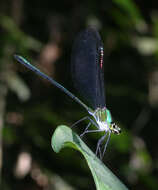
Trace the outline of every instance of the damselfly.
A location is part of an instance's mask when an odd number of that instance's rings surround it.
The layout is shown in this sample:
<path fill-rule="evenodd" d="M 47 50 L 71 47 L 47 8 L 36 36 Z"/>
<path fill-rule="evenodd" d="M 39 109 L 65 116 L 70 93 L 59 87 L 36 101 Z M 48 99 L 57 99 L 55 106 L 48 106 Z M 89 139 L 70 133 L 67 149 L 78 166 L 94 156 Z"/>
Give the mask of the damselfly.
<path fill-rule="evenodd" d="M 92 28 L 88 28 L 80 33 L 75 42 L 73 47 L 72 54 L 71 62 L 72 66 L 72 75 L 74 82 L 75 86 L 80 93 L 87 101 L 92 107 L 89 107 L 73 94 L 53 79 L 42 72 L 38 69 L 32 65 L 23 57 L 18 55 L 14 55 L 15 59 L 28 68 L 47 80 L 60 89 L 74 100 L 79 103 L 82 107 L 86 109 L 86 110 L 93 119 L 91 117 L 87 116 L 81 119 L 72 125 L 76 125 L 87 118 L 89 122 L 83 133 L 80 136 L 82 137 L 84 134 L 92 132 L 104 132 L 103 136 L 98 140 L 96 151 L 96 155 L 99 154 L 101 159 L 102 159 L 106 150 L 107 145 L 109 141 L 111 133 L 120 134 L 121 130 L 113 121 L 110 111 L 107 108 L 105 102 L 104 74 L 103 45 L 99 34 L 96 30 Z M 92 123 L 96 128 L 96 130 L 88 130 Z M 101 148 L 104 144 L 103 151 Z"/>

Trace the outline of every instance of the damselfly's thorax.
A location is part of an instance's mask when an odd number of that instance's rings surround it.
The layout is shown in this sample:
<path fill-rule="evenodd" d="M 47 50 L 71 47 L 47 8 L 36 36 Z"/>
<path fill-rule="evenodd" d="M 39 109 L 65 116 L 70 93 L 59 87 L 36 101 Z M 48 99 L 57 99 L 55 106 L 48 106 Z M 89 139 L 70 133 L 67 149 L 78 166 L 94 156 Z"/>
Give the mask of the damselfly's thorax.
<path fill-rule="evenodd" d="M 103 108 L 97 108 L 92 114 L 96 121 L 100 130 L 104 131 L 108 132 L 107 131 L 111 132 L 115 134 L 119 134 L 121 133 L 121 129 L 112 121 L 112 117 L 110 111 L 105 107 Z"/>

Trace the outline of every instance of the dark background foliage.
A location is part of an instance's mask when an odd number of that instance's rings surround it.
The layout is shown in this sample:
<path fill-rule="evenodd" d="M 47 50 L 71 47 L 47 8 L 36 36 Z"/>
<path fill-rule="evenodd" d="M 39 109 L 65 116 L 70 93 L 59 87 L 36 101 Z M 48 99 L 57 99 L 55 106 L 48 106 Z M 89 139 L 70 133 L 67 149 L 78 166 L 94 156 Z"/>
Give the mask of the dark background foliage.
<path fill-rule="evenodd" d="M 44 1 L 8 0 L 2 1 L 0 3 L 0 116 L 0 153 L 1 187 L 6 190 L 15 189 L 28 190 L 49 189 L 95 189 L 93 180 L 86 163 L 81 155 L 74 150 L 66 149 L 59 154 L 54 153 L 51 148 L 50 142 L 53 132 L 58 125 L 63 124 L 70 126 L 75 122 L 87 114 L 85 110 L 56 88 L 37 76 L 14 60 L 13 55 L 17 53 L 27 58 L 35 65 L 75 94 L 80 97 L 74 88 L 71 78 L 70 65 L 72 44 L 79 31 L 89 26 L 94 26 L 99 30 L 104 46 L 104 52 L 106 99 L 107 106 L 111 111 L 114 119 L 122 129 L 122 135 L 112 137 L 103 161 L 130 189 L 149 189 L 158 190 L 158 156 L 157 145 L 158 129 L 157 125 L 158 121 L 158 63 L 158 5 L 156 1 L 134 1 L 130 0 L 88 1 L 52 1 L 48 0 Z M 84 137 L 84 141 L 95 151 L 97 140 L 101 134 L 89 134 Z M 87 124 L 83 122 L 80 127 L 75 129 L 79 135 Z"/>

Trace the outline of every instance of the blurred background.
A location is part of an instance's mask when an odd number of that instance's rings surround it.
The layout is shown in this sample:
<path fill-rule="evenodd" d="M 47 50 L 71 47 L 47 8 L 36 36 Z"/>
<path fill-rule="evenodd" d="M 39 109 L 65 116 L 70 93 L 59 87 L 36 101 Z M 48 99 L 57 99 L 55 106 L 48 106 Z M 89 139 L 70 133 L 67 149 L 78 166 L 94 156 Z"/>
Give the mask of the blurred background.
<path fill-rule="evenodd" d="M 112 171 L 129 189 L 138 190 L 148 189 L 153 190 L 158 190 L 158 153 L 157 149 L 158 137 L 158 5 L 157 1 L 107 0 L 80 1 L 68 0 L 59 1 L 47 0 L 43 1 L 39 0 L 30 1 L 24 0 L 0 0 L 0 7 L 0 120 L 0 163 L 1 189 L 8 190 L 79 190 L 95 189 L 93 179 L 84 158 L 76 150 L 64 149 L 58 154 L 54 153 L 51 147 L 51 136 L 58 125 L 63 124 L 70 126 L 76 121 L 88 114 L 84 109 L 59 90 L 14 60 L 13 55 L 17 53 L 25 57 L 33 64 L 52 77 L 83 100 L 74 88 L 71 78 L 70 65 L 72 45 L 75 38 L 79 32 L 88 26 L 95 26 L 99 31 L 103 41 L 104 47 L 105 80 L 106 92 L 106 105 L 111 111 L 115 121 L 122 129 L 122 134 L 118 136 L 112 135 L 103 161 Z M 97 140 L 103 134 L 87 134 L 83 139 L 91 149 L 95 151 Z M 78 134 L 82 132 L 87 123 L 83 122 L 75 129 Z"/>

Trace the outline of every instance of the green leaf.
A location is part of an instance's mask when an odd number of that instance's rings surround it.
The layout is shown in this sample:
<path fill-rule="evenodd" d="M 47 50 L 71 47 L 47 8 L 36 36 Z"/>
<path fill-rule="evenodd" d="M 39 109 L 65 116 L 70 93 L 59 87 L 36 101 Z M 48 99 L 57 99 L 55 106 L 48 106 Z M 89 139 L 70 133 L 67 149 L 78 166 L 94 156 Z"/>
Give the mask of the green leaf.
<path fill-rule="evenodd" d="M 103 164 L 100 159 L 99 160 L 96 156 L 80 138 L 76 133 L 75 133 L 68 127 L 61 125 L 55 131 L 52 137 L 51 144 L 53 149 L 57 154 L 62 148 L 69 147 L 73 148 L 81 152 L 86 160 L 91 171 L 96 185 L 97 190 L 127 190 L 127 189 L 123 183 Z"/>
<path fill-rule="evenodd" d="M 134 1 L 130 0 L 113 0 L 113 1 L 125 10 L 126 10 L 131 17 L 132 18 L 136 21 L 142 20 L 142 17 L 140 12 L 139 9 Z"/>

